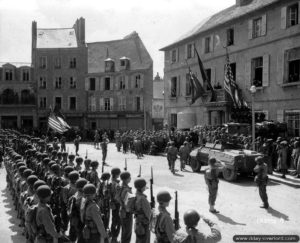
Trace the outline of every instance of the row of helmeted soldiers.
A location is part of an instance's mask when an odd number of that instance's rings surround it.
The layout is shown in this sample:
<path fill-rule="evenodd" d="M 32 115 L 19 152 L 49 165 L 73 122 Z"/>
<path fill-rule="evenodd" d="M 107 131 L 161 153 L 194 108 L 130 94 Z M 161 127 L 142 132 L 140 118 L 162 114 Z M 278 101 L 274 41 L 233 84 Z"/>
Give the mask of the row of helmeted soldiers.
<path fill-rule="evenodd" d="M 136 235 L 136 242 L 150 242 L 150 228 L 155 234 L 156 242 L 203 242 L 199 240 L 219 241 L 221 236 L 217 225 L 202 216 L 203 220 L 211 227 L 211 234 L 206 236 L 196 229 L 201 216 L 194 210 L 189 210 L 184 215 L 184 220 L 187 227 L 187 232 L 176 232 L 171 216 L 166 209 L 172 198 L 169 192 L 163 190 L 157 194 L 158 212 L 155 213 L 144 193 L 147 188 L 147 181 L 140 177 L 133 182 L 137 192 L 132 195 L 132 190 L 129 186 L 132 177 L 128 171 L 121 172 L 120 168 L 114 168 L 109 172 L 103 172 L 99 178 L 98 171 L 98 162 L 69 155 L 65 152 L 58 152 L 48 145 L 45 152 L 41 152 L 29 143 L 23 155 L 16 151 L 12 142 L 11 146 L 5 147 L 4 161 L 7 172 L 7 182 L 12 195 L 16 210 L 28 242 L 98 242 L 102 239 L 116 243 L 119 238 L 122 243 L 131 242 L 133 228 Z M 85 168 L 80 168 L 83 163 Z M 135 218 L 133 227 L 133 217 Z"/>

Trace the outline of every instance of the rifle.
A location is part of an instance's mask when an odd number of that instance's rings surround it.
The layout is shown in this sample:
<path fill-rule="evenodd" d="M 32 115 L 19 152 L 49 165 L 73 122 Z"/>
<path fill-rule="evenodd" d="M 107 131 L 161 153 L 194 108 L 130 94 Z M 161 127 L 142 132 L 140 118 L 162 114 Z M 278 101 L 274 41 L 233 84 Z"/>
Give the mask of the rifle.
<path fill-rule="evenodd" d="M 140 163 L 139 172 L 139 173 L 137 177 L 141 177 L 141 165 Z"/>
<path fill-rule="evenodd" d="M 127 158 L 125 158 L 125 165 L 124 170 L 127 171 Z"/>
<path fill-rule="evenodd" d="M 153 169 L 151 166 L 151 171 L 150 186 L 150 190 L 151 200 L 150 205 L 152 209 L 155 208 L 155 201 L 153 193 L 153 181 L 154 183 L 153 176 Z"/>
<path fill-rule="evenodd" d="M 86 154 L 85 159 L 89 158 L 88 157 L 88 152 L 86 148 Z"/>
<path fill-rule="evenodd" d="M 175 213 L 174 215 L 175 217 L 173 221 L 174 223 L 175 230 L 178 230 L 180 228 L 179 223 L 179 219 L 178 204 L 178 198 L 177 191 L 175 191 Z"/>
<path fill-rule="evenodd" d="M 104 171 L 104 164 L 102 164 L 102 174 Z"/>

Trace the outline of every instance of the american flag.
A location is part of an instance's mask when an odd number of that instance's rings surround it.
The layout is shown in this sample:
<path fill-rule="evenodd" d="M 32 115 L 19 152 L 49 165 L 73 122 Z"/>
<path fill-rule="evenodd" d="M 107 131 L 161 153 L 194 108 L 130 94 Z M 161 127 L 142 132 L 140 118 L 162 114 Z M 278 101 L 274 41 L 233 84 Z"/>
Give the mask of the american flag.
<path fill-rule="evenodd" d="M 199 97 L 203 98 L 203 93 L 204 95 L 205 91 L 203 87 L 200 82 L 195 75 L 191 70 L 189 66 L 189 78 L 191 83 L 192 91 L 192 97 L 191 104 L 195 103 L 195 102 Z"/>
<path fill-rule="evenodd" d="M 48 127 L 52 128 L 55 131 L 61 134 L 62 134 L 67 131 L 70 127 L 62 118 L 55 116 L 53 113 L 49 115 L 48 120 Z M 62 123 L 61 121 L 62 119 Z"/>

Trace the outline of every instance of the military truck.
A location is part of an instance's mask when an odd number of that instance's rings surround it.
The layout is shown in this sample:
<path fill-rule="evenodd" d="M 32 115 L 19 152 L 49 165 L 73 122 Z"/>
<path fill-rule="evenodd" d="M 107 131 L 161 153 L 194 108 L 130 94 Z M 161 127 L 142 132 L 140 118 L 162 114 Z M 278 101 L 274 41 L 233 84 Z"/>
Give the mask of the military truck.
<path fill-rule="evenodd" d="M 195 149 L 191 151 L 190 156 L 190 165 L 194 173 L 195 172 L 200 172 L 202 166 L 207 166 L 209 157 L 215 157 L 218 162 L 222 165 L 222 172 L 223 178 L 227 181 L 235 181 L 238 175 L 245 174 L 249 174 L 253 173 L 253 170 L 256 165 L 255 158 L 262 155 L 254 151 L 243 149 L 237 144 L 230 144 L 228 143 L 224 144 L 220 144 L 206 143 L 206 145 Z"/>

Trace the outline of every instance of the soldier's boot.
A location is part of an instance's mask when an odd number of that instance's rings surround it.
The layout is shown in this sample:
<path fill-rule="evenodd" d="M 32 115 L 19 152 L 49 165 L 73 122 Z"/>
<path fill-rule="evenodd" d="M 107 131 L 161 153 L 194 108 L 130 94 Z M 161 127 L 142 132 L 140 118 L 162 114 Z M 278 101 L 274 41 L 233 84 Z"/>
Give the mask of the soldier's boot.
<path fill-rule="evenodd" d="M 220 212 L 218 211 L 214 208 L 214 205 L 210 205 L 210 209 L 209 210 L 210 212 L 215 214 Z"/>

